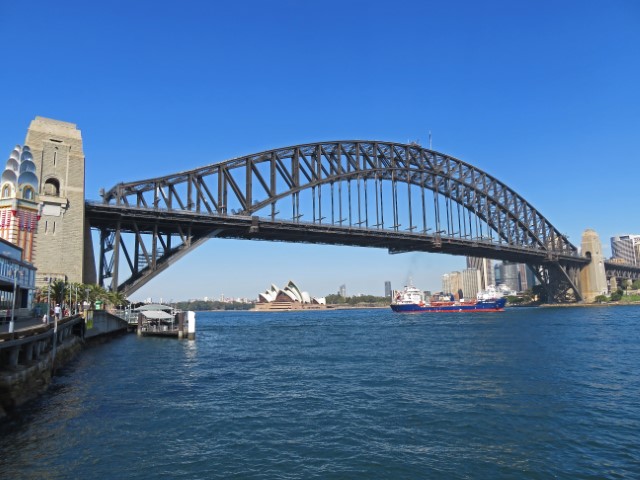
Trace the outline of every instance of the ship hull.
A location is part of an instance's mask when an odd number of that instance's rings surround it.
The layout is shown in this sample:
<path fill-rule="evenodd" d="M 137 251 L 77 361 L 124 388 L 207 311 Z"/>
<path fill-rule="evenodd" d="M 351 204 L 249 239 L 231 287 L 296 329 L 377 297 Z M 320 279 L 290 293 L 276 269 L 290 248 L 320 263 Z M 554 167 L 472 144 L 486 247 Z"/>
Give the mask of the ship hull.
<path fill-rule="evenodd" d="M 498 312 L 503 311 L 506 303 L 506 299 L 501 298 L 496 300 L 486 301 L 480 301 L 472 305 L 464 304 L 430 305 L 408 304 L 391 304 L 390 307 L 394 312 L 405 313 L 447 313 L 470 312 Z"/>

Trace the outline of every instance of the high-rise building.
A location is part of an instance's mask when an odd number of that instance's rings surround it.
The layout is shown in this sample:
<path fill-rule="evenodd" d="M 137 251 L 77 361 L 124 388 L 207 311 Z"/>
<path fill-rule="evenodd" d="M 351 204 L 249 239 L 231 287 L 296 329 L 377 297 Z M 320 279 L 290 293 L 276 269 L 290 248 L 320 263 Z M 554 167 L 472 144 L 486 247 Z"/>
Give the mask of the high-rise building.
<path fill-rule="evenodd" d="M 619 236 L 611 237 L 611 241 L 612 257 L 615 259 L 621 259 L 624 263 L 632 265 L 640 266 L 640 235 L 623 235 Z"/>
<path fill-rule="evenodd" d="M 467 268 L 473 268 L 477 269 L 480 273 L 481 278 L 480 283 L 480 289 L 482 290 L 486 289 L 490 285 L 495 285 L 495 280 L 494 271 L 491 259 L 476 257 L 467 257 L 466 262 Z"/>
<path fill-rule="evenodd" d="M 457 270 L 453 272 L 447 273 L 442 276 L 442 292 L 446 294 L 452 294 L 457 295 L 459 290 L 462 288 L 461 275 Z"/>
<path fill-rule="evenodd" d="M 347 294 L 346 289 L 346 284 L 345 286 L 344 284 L 339 287 L 339 295 L 344 298 L 346 298 Z"/>
<path fill-rule="evenodd" d="M 511 290 L 518 292 L 530 289 L 536 284 L 536 280 L 535 273 L 527 264 L 504 261 L 495 265 L 495 269 L 496 285 L 505 285 Z"/>
<path fill-rule="evenodd" d="M 385 297 L 389 297 L 390 298 L 392 294 L 391 283 L 390 281 L 385 281 Z"/>
<path fill-rule="evenodd" d="M 518 265 L 520 288 L 521 291 L 525 291 L 531 289 L 536 283 L 536 279 L 535 274 L 531 268 L 527 264 L 519 263 Z"/>
<path fill-rule="evenodd" d="M 494 276 L 495 286 L 499 285 L 503 283 L 503 273 L 502 262 L 498 263 L 497 263 L 493 266 Z"/>
<path fill-rule="evenodd" d="M 463 298 L 468 299 L 475 299 L 480 289 L 481 281 L 481 274 L 479 270 L 475 268 L 468 268 L 462 271 L 461 280 L 462 285 L 461 287 L 463 294 Z"/>
<path fill-rule="evenodd" d="M 95 264 L 89 227 L 85 222 L 85 167 L 81 133 L 74 124 L 40 117 L 36 117 L 31 123 L 24 143 L 30 147 L 36 168 L 35 172 L 39 187 L 39 199 L 42 204 L 42 212 L 36 238 L 38 247 L 34 257 L 34 264 L 37 268 L 36 285 L 41 286 L 45 284 L 47 278 L 52 278 L 81 283 L 96 283 Z"/>

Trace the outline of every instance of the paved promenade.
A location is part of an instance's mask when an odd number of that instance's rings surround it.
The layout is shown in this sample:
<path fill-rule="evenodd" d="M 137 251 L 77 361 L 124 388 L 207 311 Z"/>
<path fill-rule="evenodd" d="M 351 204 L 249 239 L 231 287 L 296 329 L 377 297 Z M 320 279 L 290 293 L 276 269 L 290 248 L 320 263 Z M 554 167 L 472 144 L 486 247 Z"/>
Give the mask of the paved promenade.
<path fill-rule="evenodd" d="M 21 330 L 27 330 L 33 327 L 43 326 L 42 317 L 20 317 L 15 319 L 14 324 L 14 331 L 17 332 Z M 7 333 L 9 330 L 9 322 L 2 319 L 0 322 L 0 333 Z"/>

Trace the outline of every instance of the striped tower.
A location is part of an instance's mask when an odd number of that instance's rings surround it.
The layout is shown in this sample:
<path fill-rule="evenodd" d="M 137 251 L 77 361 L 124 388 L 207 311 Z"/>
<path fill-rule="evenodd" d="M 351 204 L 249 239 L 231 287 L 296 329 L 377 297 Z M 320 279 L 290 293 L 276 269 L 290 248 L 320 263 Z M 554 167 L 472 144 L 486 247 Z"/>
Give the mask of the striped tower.
<path fill-rule="evenodd" d="M 0 186 L 0 237 L 22 249 L 22 260 L 33 264 L 35 253 L 35 239 L 41 214 L 41 208 L 38 197 L 38 180 L 36 174 L 36 168 L 31 151 L 28 146 L 21 147 L 19 144 L 11 153 L 1 177 Z"/>

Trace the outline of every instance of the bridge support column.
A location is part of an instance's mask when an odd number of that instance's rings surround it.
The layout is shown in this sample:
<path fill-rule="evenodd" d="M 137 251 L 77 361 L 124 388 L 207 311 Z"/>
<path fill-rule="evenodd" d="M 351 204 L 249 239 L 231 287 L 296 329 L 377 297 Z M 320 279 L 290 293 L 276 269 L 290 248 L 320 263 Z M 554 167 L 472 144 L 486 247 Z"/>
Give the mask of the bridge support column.
<path fill-rule="evenodd" d="M 583 232 L 581 247 L 582 255 L 591 259 L 591 262 L 582 269 L 580 273 L 580 288 L 585 302 L 593 302 L 598 295 L 605 295 L 608 291 L 604 263 L 604 258 L 602 254 L 602 246 L 598 235 L 594 230 L 588 229 Z"/>
<path fill-rule="evenodd" d="M 583 300 L 582 296 L 578 286 L 579 269 L 576 267 L 563 265 L 556 261 L 552 261 L 541 265 L 532 265 L 537 276 L 547 293 L 547 301 L 550 303 L 570 303 Z"/>

